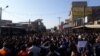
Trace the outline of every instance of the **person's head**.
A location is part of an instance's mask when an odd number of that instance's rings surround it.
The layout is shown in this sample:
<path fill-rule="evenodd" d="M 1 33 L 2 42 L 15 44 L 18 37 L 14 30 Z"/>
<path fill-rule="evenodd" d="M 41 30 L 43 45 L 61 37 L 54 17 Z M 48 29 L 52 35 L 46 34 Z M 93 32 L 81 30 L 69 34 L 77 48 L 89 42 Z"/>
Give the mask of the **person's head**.
<path fill-rule="evenodd" d="M 31 47 L 32 46 L 32 42 L 29 42 L 27 45 L 27 47 Z"/>
<path fill-rule="evenodd" d="M 73 51 L 71 52 L 71 56 L 77 56 L 77 53 Z"/>
<path fill-rule="evenodd" d="M 22 50 L 26 50 L 26 45 L 24 44 L 19 48 Z"/>
<path fill-rule="evenodd" d="M 8 46 L 8 45 L 5 41 L 3 44 L 3 47 L 7 48 Z"/>

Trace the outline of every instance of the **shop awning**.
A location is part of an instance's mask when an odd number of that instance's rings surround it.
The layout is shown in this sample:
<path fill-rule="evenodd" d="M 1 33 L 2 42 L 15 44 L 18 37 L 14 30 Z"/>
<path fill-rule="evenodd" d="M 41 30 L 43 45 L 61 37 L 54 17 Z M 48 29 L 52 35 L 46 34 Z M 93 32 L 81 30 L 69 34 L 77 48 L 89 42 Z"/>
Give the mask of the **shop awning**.
<path fill-rule="evenodd" d="M 74 27 L 75 28 L 100 28 L 100 25 L 86 25 L 82 26 Z"/>
<path fill-rule="evenodd" d="M 85 25 L 85 27 L 90 28 L 100 28 L 100 25 Z"/>
<path fill-rule="evenodd" d="M 82 28 L 86 26 L 76 26 L 78 27 L 73 27 L 76 28 Z"/>
<path fill-rule="evenodd" d="M 73 27 L 73 25 L 69 25 L 67 24 L 62 27 L 64 28 L 68 28 Z"/>

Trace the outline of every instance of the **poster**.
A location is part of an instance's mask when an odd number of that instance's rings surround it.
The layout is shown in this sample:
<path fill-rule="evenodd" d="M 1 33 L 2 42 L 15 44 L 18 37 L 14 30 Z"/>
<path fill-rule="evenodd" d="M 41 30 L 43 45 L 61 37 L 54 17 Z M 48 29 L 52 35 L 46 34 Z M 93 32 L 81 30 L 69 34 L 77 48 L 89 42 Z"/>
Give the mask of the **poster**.
<path fill-rule="evenodd" d="M 82 47 L 84 48 L 85 46 L 86 48 L 87 42 L 88 41 L 78 41 L 78 46 L 79 48 Z"/>

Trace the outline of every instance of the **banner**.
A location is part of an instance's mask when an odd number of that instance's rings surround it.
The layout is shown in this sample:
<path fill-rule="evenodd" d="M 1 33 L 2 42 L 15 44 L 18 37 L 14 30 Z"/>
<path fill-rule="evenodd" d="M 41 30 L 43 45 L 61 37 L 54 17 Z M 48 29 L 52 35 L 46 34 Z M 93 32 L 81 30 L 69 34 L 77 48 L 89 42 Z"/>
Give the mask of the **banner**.
<path fill-rule="evenodd" d="M 82 48 L 86 47 L 87 43 L 87 41 L 78 41 L 78 46 L 76 46 L 80 48 L 81 46 Z"/>

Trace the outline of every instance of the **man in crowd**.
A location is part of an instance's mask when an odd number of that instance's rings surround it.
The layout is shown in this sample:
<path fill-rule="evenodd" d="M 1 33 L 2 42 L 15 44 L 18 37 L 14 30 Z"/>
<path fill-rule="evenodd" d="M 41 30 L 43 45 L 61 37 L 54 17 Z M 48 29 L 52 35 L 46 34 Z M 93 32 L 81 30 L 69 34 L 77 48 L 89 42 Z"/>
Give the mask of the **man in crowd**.
<path fill-rule="evenodd" d="M 100 36 L 99 34 L 96 34 L 92 33 L 94 34 L 90 33 L 92 34 L 88 33 L 84 33 L 84 36 L 83 33 L 78 34 L 76 33 L 69 33 L 63 32 L 65 33 L 60 33 L 54 32 L 56 33 L 46 33 L 34 34 L 30 36 L 31 35 L 17 36 L 19 35 L 15 36 L 16 35 L 12 36 L 14 35 L 10 36 L 6 36 L 0 37 L 0 47 L 3 47 L 0 50 L 0 56 L 83 56 L 81 55 L 94 56 L 96 53 L 96 56 L 100 56 L 99 54 L 100 50 L 100 37 L 96 37 L 99 36 Z M 78 52 L 78 46 L 77 48 L 78 42 L 79 41 L 87 41 L 87 44 L 84 49 L 80 50 L 80 52 Z M 96 40 L 96 42 L 94 41 L 92 40 Z M 7 44 L 4 44 L 5 43 Z M 92 54 L 93 53 L 95 54 Z"/>

